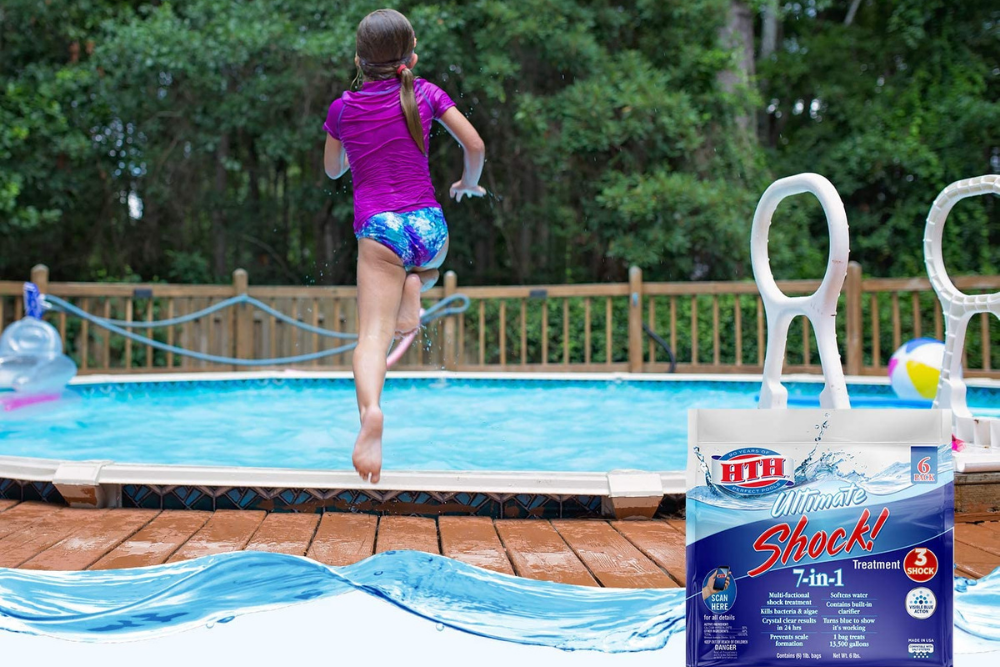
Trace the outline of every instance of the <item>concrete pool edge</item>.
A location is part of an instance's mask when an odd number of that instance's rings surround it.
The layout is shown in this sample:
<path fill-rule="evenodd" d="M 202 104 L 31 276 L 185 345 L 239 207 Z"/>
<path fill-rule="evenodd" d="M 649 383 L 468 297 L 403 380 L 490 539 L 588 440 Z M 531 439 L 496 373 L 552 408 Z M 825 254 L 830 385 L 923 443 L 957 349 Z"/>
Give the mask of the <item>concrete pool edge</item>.
<path fill-rule="evenodd" d="M 0 496 L 16 499 L 62 500 L 73 507 L 150 507 L 157 504 L 160 509 L 218 509 L 220 497 L 224 508 L 299 511 L 341 510 L 346 511 L 390 511 L 394 508 L 417 514 L 466 513 L 494 515 L 502 517 L 558 514 L 558 519 L 573 516 L 652 516 L 666 507 L 675 507 L 684 493 L 684 473 L 680 471 L 656 473 L 618 470 L 605 473 L 560 472 L 426 471 L 385 471 L 378 485 L 361 482 L 354 471 L 326 471 L 273 468 L 133 464 L 110 461 L 77 461 L 7 456 L 0 456 Z"/>

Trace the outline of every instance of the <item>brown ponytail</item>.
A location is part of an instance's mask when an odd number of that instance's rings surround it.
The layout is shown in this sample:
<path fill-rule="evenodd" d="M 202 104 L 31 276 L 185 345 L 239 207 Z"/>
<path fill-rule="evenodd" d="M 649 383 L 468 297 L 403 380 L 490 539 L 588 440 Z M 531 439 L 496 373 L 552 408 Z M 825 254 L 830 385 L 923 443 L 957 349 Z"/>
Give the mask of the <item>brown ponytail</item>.
<path fill-rule="evenodd" d="M 360 70 L 365 80 L 373 81 L 389 79 L 395 75 L 400 81 L 400 103 L 409 132 L 421 152 L 426 154 L 423 128 L 414 91 L 414 75 L 407 65 L 412 61 L 415 38 L 411 24 L 404 16 L 395 10 L 383 9 L 371 13 L 362 20 L 358 27 L 356 39 L 356 48 Z"/>
<path fill-rule="evenodd" d="M 423 128 L 414 92 L 414 75 L 408 67 L 402 67 L 398 76 L 401 82 L 400 91 L 400 102 L 409 131 L 421 152 L 426 154 Z"/>

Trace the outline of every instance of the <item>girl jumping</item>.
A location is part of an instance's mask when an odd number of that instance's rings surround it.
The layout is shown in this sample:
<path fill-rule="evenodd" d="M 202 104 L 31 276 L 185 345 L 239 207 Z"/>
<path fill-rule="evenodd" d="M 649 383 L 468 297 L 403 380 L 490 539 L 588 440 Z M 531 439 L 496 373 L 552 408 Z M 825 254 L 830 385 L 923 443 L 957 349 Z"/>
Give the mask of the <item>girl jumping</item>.
<path fill-rule="evenodd" d="M 450 189 L 450 195 L 460 201 L 465 196 L 484 196 L 485 190 L 478 185 L 484 163 L 484 143 L 447 94 L 432 83 L 414 77 L 412 69 L 417 63 L 415 31 L 401 13 L 383 8 L 366 16 L 357 27 L 355 60 L 362 83 L 360 91 L 346 92 L 330 106 L 324 128 L 327 133 L 324 161 L 326 173 L 335 180 L 352 169 L 355 213 L 354 230 L 359 243 L 358 278 L 359 342 L 352 359 L 361 425 L 351 460 L 364 481 L 379 482 L 382 460 L 383 415 L 379 404 L 387 368 L 386 357 L 393 337 L 400 338 L 420 328 L 420 293 L 433 286 L 448 249 L 448 229 L 430 179 L 428 157 L 431 122 L 439 120 L 464 149 L 464 174 Z"/>

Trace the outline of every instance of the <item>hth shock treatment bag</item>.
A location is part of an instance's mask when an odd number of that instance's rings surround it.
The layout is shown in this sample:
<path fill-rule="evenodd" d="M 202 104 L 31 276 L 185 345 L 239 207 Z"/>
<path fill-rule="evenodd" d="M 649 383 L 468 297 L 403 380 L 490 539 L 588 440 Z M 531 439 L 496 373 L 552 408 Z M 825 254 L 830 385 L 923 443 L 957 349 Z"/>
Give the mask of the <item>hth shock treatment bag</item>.
<path fill-rule="evenodd" d="M 752 267 L 767 317 L 767 342 L 758 410 L 693 410 L 689 415 L 689 460 L 687 478 L 687 662 L 689 667 L 790 665 L 795 664 L 893 667 L 915 663 L 952 666 L 953 536 L 953 480 L 950 411 L 933 410 L 851 410 L 836 340 L 836 308 L 848 266 L 848 230 L 843 205 L 833 186 L 822 175 L 802 174 L 776 181 L 765 191 L 755 213 L 751 238 Z M 826 213 L 830 234 L 830 252 L 825 275 L 814 295 L 786 297 L 774 281 L 767 255 L 767 238 L 772 216 L 782 198 L 806 192 L 816 195 Z M 781 374 L 789 325 L 795 316 L 807 317 L 814 331 L 826 384 L 819 398 L 821 409 L 788 410 Z"/>
<path fill-rule="evenodd" d="M 948 410 L 808 410 L 697 410 L 691 412 L 687 510 L 687 650 L 689 667 L 773 665 L 805 663 L 816 665 L 913 665 L 915 660 L 930 665 L 952 665 L 953 481 Z"/>

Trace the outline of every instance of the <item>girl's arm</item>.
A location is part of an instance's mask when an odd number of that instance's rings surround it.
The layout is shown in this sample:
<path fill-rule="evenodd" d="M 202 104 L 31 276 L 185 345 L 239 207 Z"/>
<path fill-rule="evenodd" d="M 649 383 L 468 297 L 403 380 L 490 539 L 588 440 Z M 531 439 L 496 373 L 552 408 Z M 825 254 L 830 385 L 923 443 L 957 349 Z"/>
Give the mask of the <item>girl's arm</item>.
<path fill-rule="evenodd" d="M 332 179 L 337 179 L 343 175 L 349 169 L 349 165 L 347 155 L 342 143 L 327 134 L 324 155 L 324 164 L 326 174 Z"/>
<path fill-rule="evenodd" d="M 451 186 L 450 195 L 460 201 L 463 196 L 481 196 L 485 195 L 485 189 L 478 185 L 485 161 L 485 150 L 484 143 L 475 129 L 456 107 L 451 107 L 441 116 L 440 121 L 462 147 L 464 151 L 464 170 L 462 179 Z"/>

